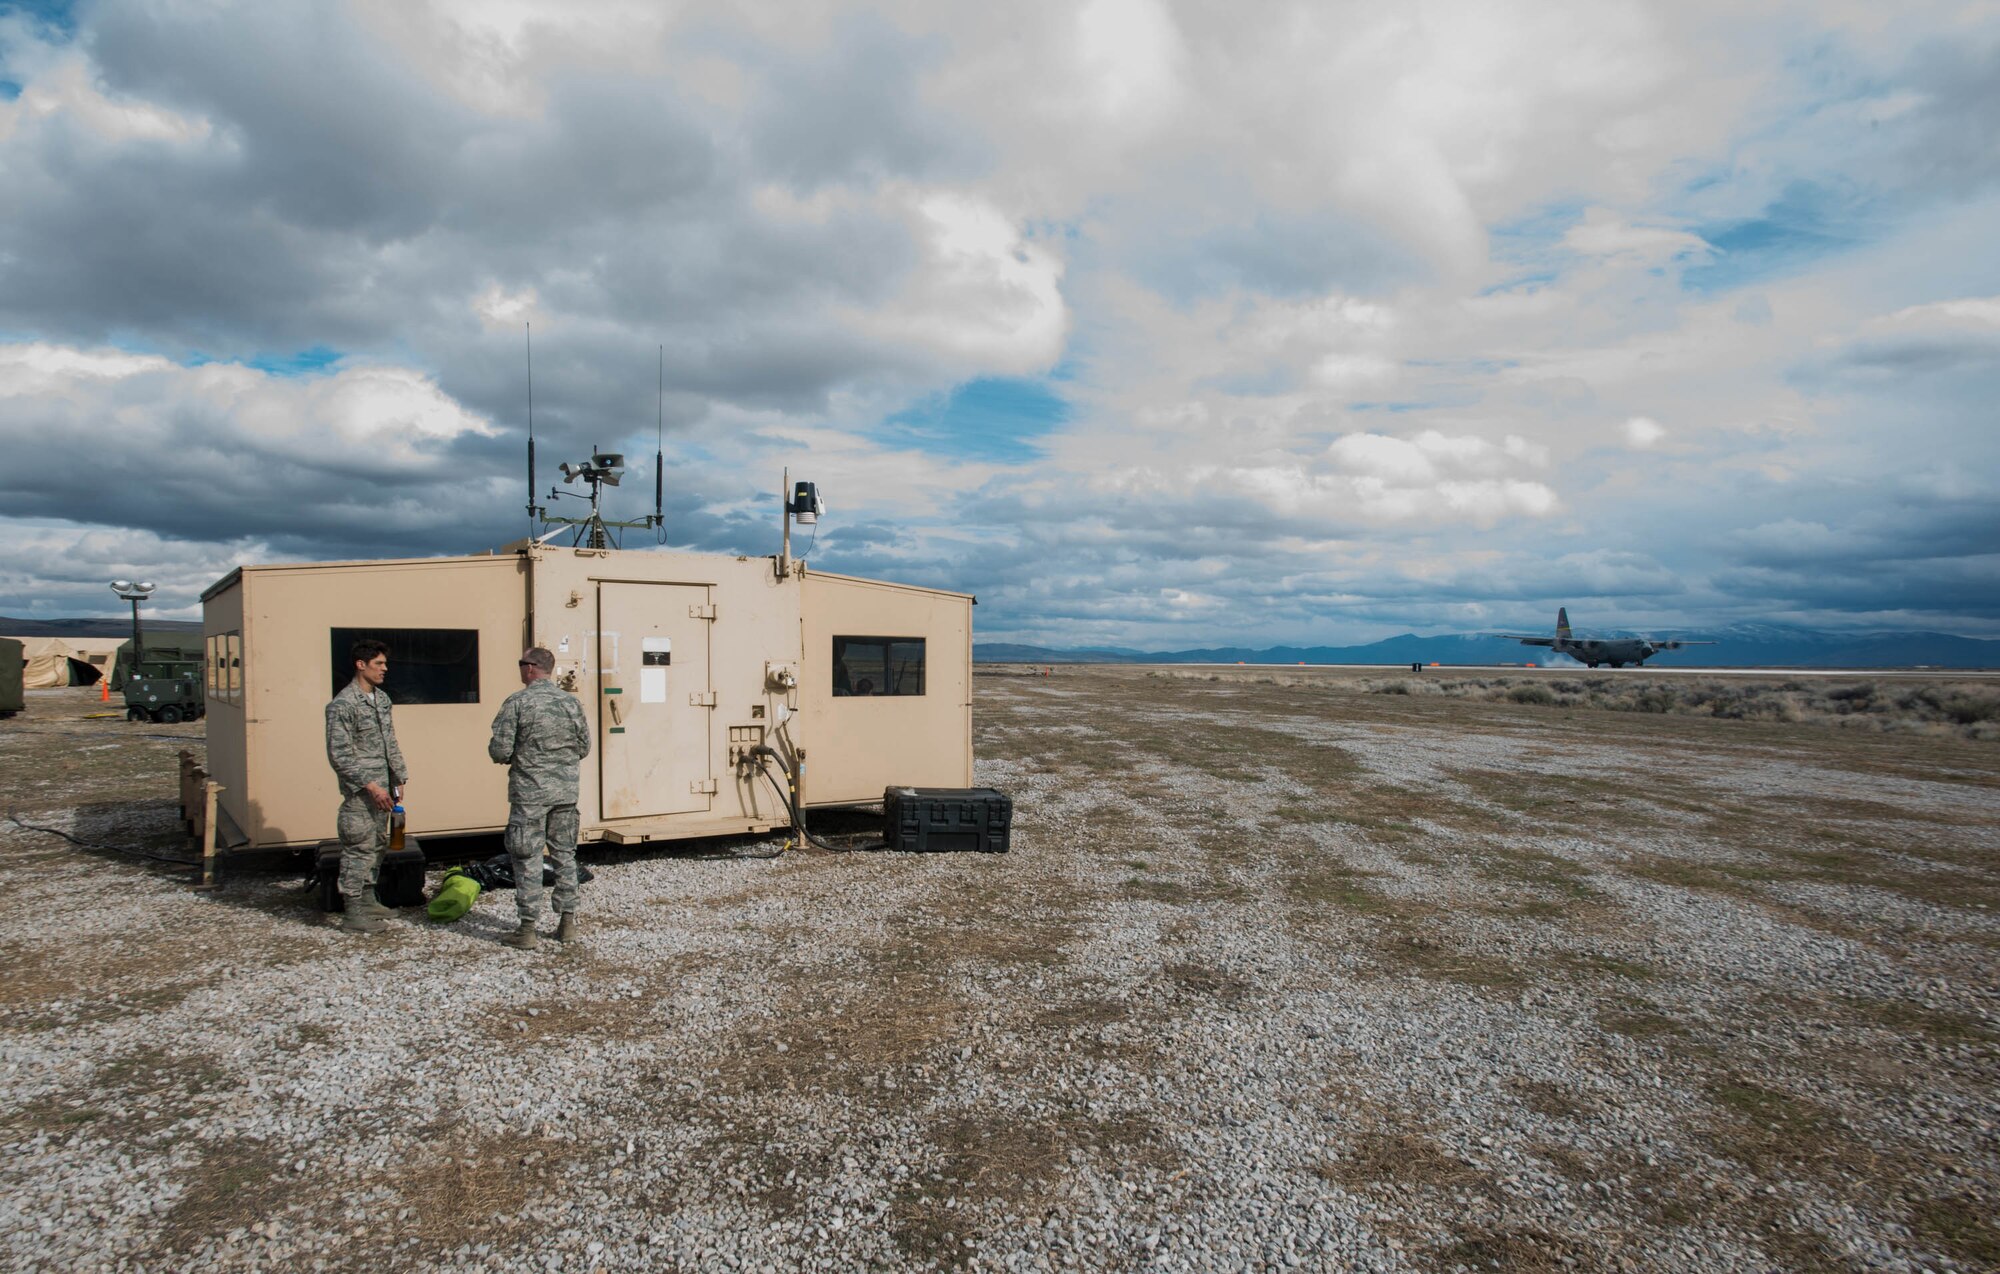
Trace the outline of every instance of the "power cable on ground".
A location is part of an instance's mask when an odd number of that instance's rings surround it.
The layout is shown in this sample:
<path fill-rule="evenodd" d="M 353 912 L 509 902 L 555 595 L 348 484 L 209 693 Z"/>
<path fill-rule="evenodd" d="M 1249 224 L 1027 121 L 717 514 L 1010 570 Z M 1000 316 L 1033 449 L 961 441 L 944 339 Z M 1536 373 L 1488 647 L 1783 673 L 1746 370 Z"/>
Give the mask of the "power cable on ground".
<path fill-rule="evenodd" d="M 8 821 L 23 829 L 59 837 L 81 848 L 123 854 L 148 860 L 192 869 L 198 866 L 196 862 L 186 858 L 163 855 L 135 847 L 103 844 L 83 840 L 61 829 L 28 823 L 20 819 L 15 811 L 10 809 L 7 814 Z"/>

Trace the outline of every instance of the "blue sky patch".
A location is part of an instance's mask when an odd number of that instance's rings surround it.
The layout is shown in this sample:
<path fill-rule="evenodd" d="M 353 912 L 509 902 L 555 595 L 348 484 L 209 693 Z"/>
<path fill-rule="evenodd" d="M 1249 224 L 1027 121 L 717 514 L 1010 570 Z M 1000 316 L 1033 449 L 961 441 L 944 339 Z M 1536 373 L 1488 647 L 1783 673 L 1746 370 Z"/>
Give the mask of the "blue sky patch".
<path fill-rule="evenodd" d="M 75 0 L 10 0 L 6 3 L 0 3 L 0 16 L 11 12 L 25 14 L 37 24 L 66 38 L 73 37 L 76 31 Z"/>
<path fill-rule="evenodd" d="M 322 344 L 289 354 L 261 353 L 246 357 L 217 356 L 203 351 L 192 351 L 176 359 L 184 367 L 198 367 L 220 362 L 225 363 L 234 362 L 279 377 L 301 377 L 327 372 L 346 355 Z M 158 352 L 142 342 L 123 347 L 144 353 Z"/>
<path fill-rule="evenodd" d="M 1035 459 L 1042 453 L 1035 440 L 1063 426 L 1070 418 L 1070 405 L 1039 379 L 989 377 L 965 382 L 947 393 L 932 396 L 886 419 L 869 434 L 877 440 L 891 445 L 921 449 L 950 459 L 1010 463 Z"/>
<path fill-rule="evenodd" d="M 343 357 L 341 352 L 323 345 L 319 345 L 287 355 L 262 354 L 243 360 L 245 365 L 275 376 L 286 377 L 305 376 L 324 372 Z"/>
<path fill-rule="evenodd" d="M 1858 195 L 1809 182 L 1794 182 L 1758 216 L 1693 226 L 1692 230 L 1717 249 L 1712 261 L 1691 266 L 1682 273 L 1683 286 L 1691 291 L 1707 294 L 1779 274 L 1794 272 L 1854 246 L 1866 238 L 1865 211 Z"/>

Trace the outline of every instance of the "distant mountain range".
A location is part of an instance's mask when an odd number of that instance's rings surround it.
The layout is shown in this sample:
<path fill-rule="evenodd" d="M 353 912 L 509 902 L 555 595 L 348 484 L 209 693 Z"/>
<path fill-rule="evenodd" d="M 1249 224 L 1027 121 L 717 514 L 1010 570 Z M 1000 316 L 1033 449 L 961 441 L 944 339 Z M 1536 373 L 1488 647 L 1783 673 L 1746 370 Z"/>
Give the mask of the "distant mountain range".
<path fill-rule="evenodd" d="M 132 627 L 130 618 L 74 618 L 47 620 L 34 620 L 0 616 L 0 636 L 17 637 L 97 637 L 130 638 Z M 143 632 L 202 633 L 202 622 L 191 620 L 156 620 L 142 617 Z"/>
<path fill-rule="evenodd" d="M 1764 622 L 1700 631 L 1689 630 L 1636 634 L 1613 630 L 1590 630 L 1588 637 L 1645 636 L 1711 641 L 1719 644 L 1662 652 L 1647 662 L 1648 667 L 1757 667 L 1854 668 L 1883 667 L 2000 668 L 2000 642 L 1929 632 L 1837 632 Z M 1541 663 L 1582 668 L 1581 664 L 1517 642 L 1481 634 L 1457 634 L 1426 637 L 1406 634 L 1359 646 L 1233 647 L 1150 652 L 1121 648 L 1052 648 L 1010 643 L 976 643 L 975 663 L 1197 663 L 1281 665 L 1291 664 L 1472 665 Z"/>
<path fill-rule="evenodd" d="M 1838 632 L 1765 622 L 1698 631 L 1686 630 L 1636 634 L 1615 630 L 1590 630 L 1589 636 L 1646 636 L 1714 641 L 1717 645 L 1662 652 L 1647 662 L 1650 667 L 1752 667 L 1855 668 L 1881 667 L 2000 668 L 2000 642 L 1929 632 Z M 1123 647 L 1055 648 L 1013 643 L 975 643 L 976 663 L 1200 663 L 1280 665 L 1288 664 L 1479 665 L 1548 662 L 1553 666 L 1582 667 L 1574 661 L 1514 642 L 1481 634 L 1456 634 L 1428 637 L 1406 634 L 1363 645 L 1251 648 L 1238 646 L 1171 651 L 1146 651 Z M 0 616 L 0 636 L 126 637 L 130 634 L 130 619 L 92 618 L 32 620 Z M 200 633 L 200 621 L 159 621 L 143 620 L 147 632 Z"/>

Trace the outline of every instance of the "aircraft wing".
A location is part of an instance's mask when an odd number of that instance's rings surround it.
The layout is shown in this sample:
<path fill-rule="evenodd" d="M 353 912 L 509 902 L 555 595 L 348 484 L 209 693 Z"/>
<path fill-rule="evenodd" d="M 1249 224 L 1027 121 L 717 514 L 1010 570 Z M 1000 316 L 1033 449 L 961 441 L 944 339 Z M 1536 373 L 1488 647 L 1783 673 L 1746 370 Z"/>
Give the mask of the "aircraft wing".
<path fill-rule="evenodd" d="M 1533 636 L 1514 634 L 1495 633 L 1491 635 L 1499 638 L 1515 640 L 1527 645 L 1540 646 L 1553 646 L 1555 638 L 1547 636 Z"/>
<path fill-rule="evenodd" d="M 1661 649 L 1675 649 L 1687 646 L 1722 644 L 1717 641 L 1711 640 L 1683 640 L 1675 639 L 1661 643 Z"/>

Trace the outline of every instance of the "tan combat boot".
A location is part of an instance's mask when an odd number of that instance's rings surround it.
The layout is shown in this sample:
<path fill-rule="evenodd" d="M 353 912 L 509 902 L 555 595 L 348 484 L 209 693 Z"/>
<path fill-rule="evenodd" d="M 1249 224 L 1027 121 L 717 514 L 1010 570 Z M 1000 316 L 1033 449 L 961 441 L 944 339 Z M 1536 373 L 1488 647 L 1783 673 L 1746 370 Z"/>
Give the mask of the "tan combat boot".
<path fill-rule="evenodd" d="M 521 920 L 515 931 L 501 939 L 503 944 L 520 949 L 533 950 L 539 946 L 539 937 L 533 921 Z"/>
<path fill-rule="evenodd" d="M 567 943 L 577 939 L 577 921 L 575 912 L 567 912 L 560 915 L 555 937 L 558 942 Z"/>
<path fill-rule="evenodd" d="M 340 928 L 347 932 L 366 934 L 380 933 L 386 928 L 382 910 L 377 903 L 375 910 L 370 910 L 359 897 L 346 897 Z"/>

